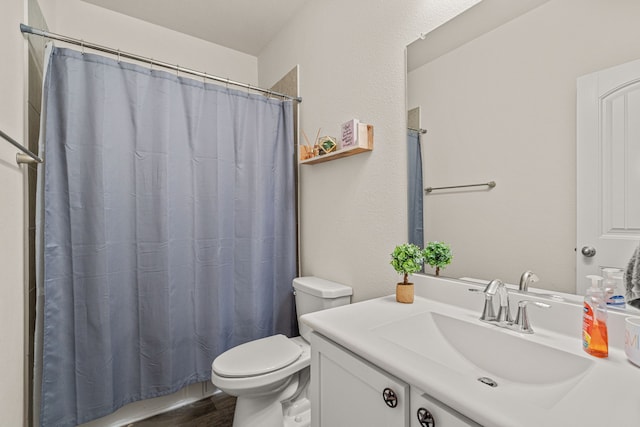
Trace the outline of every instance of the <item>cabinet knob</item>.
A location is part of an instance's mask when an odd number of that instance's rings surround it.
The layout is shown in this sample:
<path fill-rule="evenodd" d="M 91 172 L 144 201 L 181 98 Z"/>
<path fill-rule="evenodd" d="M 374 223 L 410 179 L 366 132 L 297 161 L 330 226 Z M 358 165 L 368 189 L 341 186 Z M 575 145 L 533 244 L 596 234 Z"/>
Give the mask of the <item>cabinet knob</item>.
<path fill-rule="evenodd" d="M 393 390 L 389 388 L 385 388 L 382 393 L 383 399 L 386 405 L 391 408 L 395 408 L 397 406 L 398 402 L 398 398 L 396 394 Z"/>
<path fill-rule="evenodd" d="M 434 418 L 432 414 L 426 409 L 421 407 L 417 411 L 417 419 L 421 427 L 435 427 L 436 423 Z"/>

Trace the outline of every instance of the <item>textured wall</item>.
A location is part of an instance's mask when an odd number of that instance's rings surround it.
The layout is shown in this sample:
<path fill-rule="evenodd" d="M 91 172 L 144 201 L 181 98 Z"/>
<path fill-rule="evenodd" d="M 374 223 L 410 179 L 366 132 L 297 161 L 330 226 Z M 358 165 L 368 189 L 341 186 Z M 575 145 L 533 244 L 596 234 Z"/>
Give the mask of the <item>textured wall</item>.
<path fill-rule="evenodd" d="M 300 14 L 286 26 L 259 56 L 260 85 L 268 86 L 296 64 L 300 64 L 301 127 L 312 139 L 320 127 L 323 134 L 337 135 L 341 124 L 354 117 L 375 126 L 374 151 L 316 165 L 305 165 L 300 168 L 300 210 L 302 274 L 319 276 L 353 286 L 355 301 L 392 293 L 399 278 L 388 263 L 394 246 L 407 240 L 406 189 L 406 161 L 405 46 L 425 33 L 473 4 L 478 0 L 400 0 L 354 0 L 350 1 L 326 0 L 310 2 Z"/>
<path fill-rule="evenodd" d="M 0 424 L 8 426 L 21 426 L 23 421 L 24 331 L 24 255 L 25 243 L 24 194 L 26 190 L 26 180 L 21 168 L 16 165 L 15 156 L 18 150 L 0 138 L 0 243 L 0 270 L 2 279 L 0 285 L 2 294 L 0 298 L 0 366 L 4 366 L 0 388 Z M 26 48 L 25 43 L 18 29 L 19 24 L 24 21 L 24 0 L 3 0 L 0 16 L 0 55 L 2 62 L 0 69 L 0 129 L 19 142 L 25 141 L 24 122 L 25 112 L 24 89 L 26 73 Z"/>

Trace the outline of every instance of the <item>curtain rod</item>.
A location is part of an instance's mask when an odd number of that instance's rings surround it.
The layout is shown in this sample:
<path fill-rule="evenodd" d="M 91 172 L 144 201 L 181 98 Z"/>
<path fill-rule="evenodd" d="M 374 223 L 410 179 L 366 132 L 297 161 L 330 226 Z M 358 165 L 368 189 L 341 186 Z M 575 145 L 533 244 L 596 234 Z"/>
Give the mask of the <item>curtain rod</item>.
<path fill-rule="evenodd" d="M 280 97 L 298 102 L 302 102 L 302 97 L 294 97 L 281 93 L 224 78 L 219 77 L 202 72 L 190 69 L 145 57 L 135 54 L 129 53 L 77 39 L 35 28 L 21 23 L 20 28 L 21 32 L 35 35 L 87 48 L 115 55 L 119 58 L 126 58 L 173 70 L 177 72 L 188 74 L 219 82 L 244 88 L 266 94 L 268 96 L 275 96 Z"/>
<path fill-rule="evenodd" d="M 35 163 L 33 162 L 42 163 L 43 159 L 33 153 L 28 149 L 5 133 L 0 129 L 0 136 L 20 150 L 27 155 L 31 159 L 27 159 L 23 154 L 17 153 L 16 160 L 18 164 L 27 163 Z"/>

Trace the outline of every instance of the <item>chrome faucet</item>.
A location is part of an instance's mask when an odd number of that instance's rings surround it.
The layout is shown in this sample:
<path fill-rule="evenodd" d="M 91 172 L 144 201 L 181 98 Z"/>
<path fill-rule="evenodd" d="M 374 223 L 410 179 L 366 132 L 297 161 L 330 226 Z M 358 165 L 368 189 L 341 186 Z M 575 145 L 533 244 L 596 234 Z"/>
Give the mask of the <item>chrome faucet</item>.
<path fill-rule="evenodd" d="M 480 320 L 490 323 L 494 323 L 501 327 L 529 334 L 533 333 L 533 329 L 530 324 L 527 309 L 527 305 L 530 303 L 538 307 L 545 308 L 552 307 L 548 304 L 540 302 L 534 302 L 527 300 L 522 300 L 518 302 L 518 309 L 515 321 L 512 319 L 510 310 L 508 289 L 504 283 L 498 279 L 494 279 L 488 283 L 483 292 L 485 296 L 485 303 Z M 536 275 L 531 272 L 525 272 L 521 281 L 520 290 L 527 291 L 529 283 L 535 283 L 538 279 Z M 493 298 L 498 294 L 500 307 L 496 316 L 495 312 Z"/>
<path fill-rule="evenodd" d="M 528 291 L 528 289 L 529 285 L 535 283 L 539 281 L 539 279 L 537 275 L 531 271 L 530 272 L 529 270 L 524 272 L 521 276 L 519 286 L 519 290 L 524 292 Z"/>
<path fill-rule="evenodd" d="M 489 322 L 506 323 L 512 323 L 513 321 L 510 312 L 509 300 L 508 295 L 508 291 L 504 283 L 500 279 L 495 279 L 488 283 L 483 292 L 485 295 L 485 305 L 480 320 Z M 498 294 L 499 300 L 499 308 L 497 316 L 495 314 L 493 302 L 493 297 Z"/>

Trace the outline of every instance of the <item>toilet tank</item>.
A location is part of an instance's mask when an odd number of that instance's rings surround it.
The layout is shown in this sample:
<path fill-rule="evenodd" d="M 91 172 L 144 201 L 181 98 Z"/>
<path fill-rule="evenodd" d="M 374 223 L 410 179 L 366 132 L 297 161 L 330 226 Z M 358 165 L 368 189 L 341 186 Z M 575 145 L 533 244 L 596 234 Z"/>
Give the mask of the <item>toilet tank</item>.
<path fill-rule="evenodd" d="M 295 278 L 293 281 L 296 308 L 298 319 L 304 314 L 335 307 L 350 304 L 352 292 L 352 288 L 348 286 L 327 280 L 311 276 Z M 299 321 L 298 322 L 299 330 L 302 337 L 308 341 L 310 340 L 311 328 Z"/>

